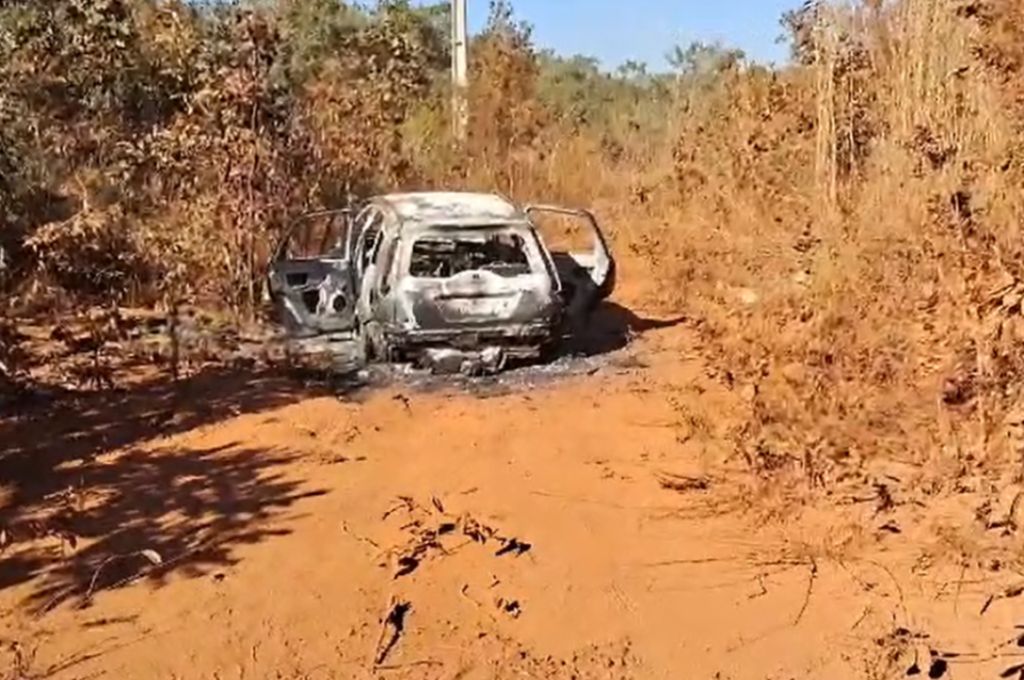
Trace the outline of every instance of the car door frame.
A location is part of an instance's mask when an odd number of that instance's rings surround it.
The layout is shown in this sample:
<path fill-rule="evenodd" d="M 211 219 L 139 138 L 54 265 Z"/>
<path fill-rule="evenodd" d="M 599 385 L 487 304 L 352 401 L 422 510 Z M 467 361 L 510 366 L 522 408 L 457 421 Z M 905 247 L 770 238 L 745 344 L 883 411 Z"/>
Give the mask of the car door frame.
<path fill-rule="evenodd" d="M 576 218 L 589 228 L 593 242 L 591 253 L 567 250 L 553 250 L 545 244 L 555 265 L 555 271 L 559 279 L 559 286 L 565 295 L 571 291 L 573 297 L 564 301 L 570 317 L 579 317 L 610 296 L 616 284 L 617 266 L 606 238 L 594 213 L 586 209 L 544 204 L 531 204 L 524 207 L 524 212 L 531 221 L 543 242 L 543 234 L 533 216 L 540 214 L 545 214 Z M 594 268 L 588 269 L 581 264 L 580 259 L 588 256 L 593 258 Z M 598 270 L 598 277 L 594 277 L 594 270 Z M 566 282 L 570 275 L 574 280 Z M 580 279 L 585 275 L 588 281 Z"/>
<path fill-rule="evenodd" d="M 340 208 L 306 213 L 292 221 L 284 231 L 276 244 L 266 272 L 266 290 L 271 302 L 281 314 L 283 322 L 289 331 L 305 333 L 329 332 L 350 330 L 355 323 L 347 322 L 325 323 L 306 308 L 301 294 L 313 288 L 296 292 L 296 286 L 287 283 L 287 277 L 291 274 L 301 273 L 305 270 L 319 276 L 321 282 L 330 277 L 336 277 L 336 285 L 353 294 L 351 282 L 351 255 L 350 236 L 353 210 L 349 208 Z M 344 252 L 341 257 L 312 256 L 306 257 L 288 257 L 287 248 L 290 241 L 303 223 L 314 218 L 344 216 L 347 222 L 344 243 Z"/>
<path fill-rule="evenodd" d="M 360 324 L 364 324 L 374 316 L 377 300 L 374 294 L 379 294 L 379 280 L 381 276 L 386 276 L 388 272 L 379 272 L 376 261 L 383 243 L 389 236 L 389 232 L 393 230 L 393 225 L 389 225 L 389 213 L 384 205 L 377 203 L 370 203 L 359 215 L 367 215 L 365 224 L 357 225 L 353 255 L 354 266 L 353 270 L 357 283 L 357 294 L 356 315 Z M 367 240 L 365 232 L 376 223 L 378 216 L 380 221 L 371 240 Z"/>

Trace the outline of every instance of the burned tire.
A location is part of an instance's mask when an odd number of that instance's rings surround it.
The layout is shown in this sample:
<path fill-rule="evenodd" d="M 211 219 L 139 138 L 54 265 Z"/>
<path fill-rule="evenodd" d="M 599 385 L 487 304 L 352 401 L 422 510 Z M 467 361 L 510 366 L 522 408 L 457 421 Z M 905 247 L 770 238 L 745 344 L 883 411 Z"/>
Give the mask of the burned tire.
<path fill-rule="evenodd" d="M 566 344 L 563 338 L 557 337 L 542 344 L 538 349 L 538 354 L 537 361 L 542 364 L 549 364 L 558 360 L 563 354 L 566 348 Z"/>
<path fill-rule="evenodd" d="M 367 363 L 387 363 L 391 361 L 392 357 L 392 353 L 391 348 L 379 324 L 374 322 L 369 322 L 362 325 L 360 334 L 363 340 L 364 353 Z"/>

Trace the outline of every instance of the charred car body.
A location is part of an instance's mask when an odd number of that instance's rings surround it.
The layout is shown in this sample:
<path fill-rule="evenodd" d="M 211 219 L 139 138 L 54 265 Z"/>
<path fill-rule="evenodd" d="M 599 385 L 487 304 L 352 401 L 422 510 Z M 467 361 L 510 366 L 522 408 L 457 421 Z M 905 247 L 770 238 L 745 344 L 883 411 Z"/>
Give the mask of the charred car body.
<path fill-rule="evenodd" d="M 502 197 L 489 194 L 426 192 L 373 197 L 357 209 L 314 213 L 298 221 L 281 240 L 269 269 L 268 287 L 283 324 L 300 338 L 353 332 L 362 341 L 368 360 L 409 361 L 447 370 L 498 371 L 509 359 L 537 358 L 556 345 L 601 300 L 610 295 L 615 284 L 615 264 L 595 217 L 586 211 L 544 206 L 518 207 Z M 576 252 L 548 248 L 537 226 L 537 216 L 552 215 L 576 221 L 588 238 L 588 249 Z M 309 230 L 308 226 L 319 221 L 324 228 Z"/>

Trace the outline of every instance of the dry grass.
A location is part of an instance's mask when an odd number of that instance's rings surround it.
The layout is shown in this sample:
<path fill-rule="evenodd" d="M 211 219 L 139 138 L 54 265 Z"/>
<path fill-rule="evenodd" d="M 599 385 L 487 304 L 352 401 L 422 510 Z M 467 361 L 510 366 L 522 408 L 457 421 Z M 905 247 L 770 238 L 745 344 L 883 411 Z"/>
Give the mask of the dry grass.
<path fill-rule="evenodd" d="M 987 56 L 1014 42 L 1015 6 L 936 0 L 909 0 L 874 9 L 824 7 L 802 16 L 807 37 L 801 66 L 777 75 L 751 71 L 719 81 L 721 104 L 686 123 L 696 134 L 683 134 L 677 146 L 676 177 L 683 201 L 665 195 L 661 210 L 676 217 L 669 237 L 677 250 L 680 300 L 704 314 L 704 340 L 740 380 L 754 385 L 748 426 L 737 440 L 738 452 L 759 471 L 796 470 L 812 486 L 830 484 L 871 458 L 930 464 L 936 476 L 1019 471 L 1020 457 L 1017 430 L 1020 375 L 1020 132 L 1008 103 L 1015 100 L 1008 58 Z"/>

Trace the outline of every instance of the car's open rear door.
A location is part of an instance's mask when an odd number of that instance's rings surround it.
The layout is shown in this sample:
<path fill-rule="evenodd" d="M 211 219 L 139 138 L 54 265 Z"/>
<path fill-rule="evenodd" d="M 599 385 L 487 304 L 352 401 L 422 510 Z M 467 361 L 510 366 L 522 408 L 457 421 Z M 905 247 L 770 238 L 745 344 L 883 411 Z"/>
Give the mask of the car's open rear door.
<path fill-rule="evenodd" d="M 355 287 L 352 275 L 348 232 L 351 214 L 349 210 L 336 210 L 306 215 L 288 228 L 278 244 L 268 270 L 267 285 L 269 294 L 281 321 L 291 331 L 299 335 L 315 335 L 352 330 L 355 322 Z"/>
<path fill-rule="evenodd" d="M 537 228 L 550 251 L 561 285 L 569 317 L 576 319 L 590 311 L 602 300 L 610 296 L 615 286 L 616 266 L 606 240 L 594 215 L 586 210 L 544 205 L 531 205 L 524 209 Z M 552 237 L 551 230 L 545 228 L 544 221 L 561 222 L 564 231 L 576 231 L 575 243 L 563 243 L 556 237 Z"/>

